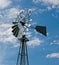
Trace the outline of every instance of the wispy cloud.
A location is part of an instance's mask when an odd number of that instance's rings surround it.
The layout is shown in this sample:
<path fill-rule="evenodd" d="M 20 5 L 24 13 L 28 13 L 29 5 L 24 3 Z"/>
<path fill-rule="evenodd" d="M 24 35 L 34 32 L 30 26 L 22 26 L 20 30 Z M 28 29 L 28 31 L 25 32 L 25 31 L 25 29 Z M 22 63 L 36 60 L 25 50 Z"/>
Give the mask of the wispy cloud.
<path fill-rule="evenodd" d="M 12 24 L 0 24 L 0 42 L 6 44 L 12 43 L 10 44 L 16 44 L 16 38 L 13 36 L 11 30 L 12 32 L 11 25 Z"/>
<path fill-rule="evenodd" d="M 33 47 L 38 46 L 43 42 L 38 38 L 34 37 L 36 38 L 34 38 L 27 43 L 28 45 Z"/>
<path fill-rule="evenodd" d="M 47 53 L 46 58 L 59 58 L 59 53 L 50 53 L 52 54 L 48 54 Z"/>
<path fill-rule="evenodd" d="M 59 5 L 59 0 L 33 0 L 34 3 L 38 3 L 39 5 L 39 3 L 43 5 L 48 7 L 48 9 L 55 8 L 57 8 Z"/>
<path fill-rule="evenodd" d="M 38 3 L 42 2 L 48 5 L 50 4 L 55 5 L 59 5 L 59 0 L 33 0 L 34 3 Z"/>
<path fill-rule="evenodd" d="M 15 19 L 19 13 L 20 10 L 17 8 L 12 8 L 8 9 L 5 10 L 1 11 L 0 12 L 0 24 L 3 20 L 3 22 L 7 22 L 10 23 L 15 20 Z"/>
<path fill-rule="evenodd" d="M 50 45 L 57 44 L 59 45 L 59 40 L 54 40 L 50 43 L 52 44 Z"/>
<path fill-rule="evenodd" d="M 0 9 L 2 9 L 9 6 L 12 2 L 11 0 L 0 0 Z"/>
<path fill-rule="evenodd" d="M 17 14 L 18 16 L 19 10 L 18 8 L 11 8 L 7 10 L 6 16 L 10 18 L 16 18 Z"/>

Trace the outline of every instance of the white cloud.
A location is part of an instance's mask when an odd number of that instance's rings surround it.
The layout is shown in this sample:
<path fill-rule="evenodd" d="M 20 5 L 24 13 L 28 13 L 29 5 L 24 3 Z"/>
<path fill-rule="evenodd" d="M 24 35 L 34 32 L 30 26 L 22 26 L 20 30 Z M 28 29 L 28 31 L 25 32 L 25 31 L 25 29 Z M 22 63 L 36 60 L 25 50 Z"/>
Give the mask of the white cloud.
<path fill-rule="evenodd" d="M 59 53 L 50 53 L 52 54 L 48 54 L 47 53 L 46 58 L 59 58 Z"/>
<path fill-rule="evenodd" d="M 44 3 L 48 3 L 54 5 L 59 5 L 59 0 L 44 0 L 46 1 L 43 0 Z"/>
<path fill-rule="evenodd" d="M 39 9 L 34 7 L 35 8 L 32 8 L 33 13 L 36 14 L 40 13 L 41 14 L 46 11 L 46 9 L 40 8 Z"/>
<path fill-rule="evenodd" d="M 34 3 L 38 3 L 42 2 L 46 4 L 58 5 L 59 5 L 59 0 L 33 0 Z"/>
<path fill-rule="evenodd" d="M 53 9 L 49 6 L 46 8 L 49 10 Z"/>
<path fill-rule="evenodd" d="M 46 11 L 46 9 L 38 9 L 38 11 L 40 14 Z"/>
<path fill-rule="evenodd" d="M 42 41 L 40 39 L 36 38 L 33 39 L 27 43 L 29 46 L 34 46 L 32 47 L 36 46 L 39 46 L 40 45 Z"/>
<path fill-rule="evenodd" d="M 40 0 L 33 0 L 34 3 L 40 3 L 42 1 Z"/>
<path fill-rule="evenodd" d="M 12 2 L 10 1 L 12 0 L 0 0 L 0 9 L 2 9 L 9 6 Z"/>
<path fill-rule="evenodd" d="M 13 35 L 11 31 L 12 31 L 11 26 L 11 24 L 0 24 L 0 42 L 7 44 L 10 44 L 8 43 L 15 45 L 16 43 L 16 39 Z"/>
<path fill-rule="evenodd" d="M 59 46 L 59 40 L 54 40 L 49 44 L 53 45 L 51 44 L 58 44 Z"/>
<path fill-rule="evenodd" d="M 54 7 L 59 6 L 59 0 L 33 0 L 34 3 L 40 3 L 43 5 L 52 5 L 52 8 L 56 8 Z M 42 3 L 43 3 L 44 4 L 42 4 Z M 49 7 L 49 9 L 50 9 L 50 8 Z"/>
<path fill-rule="evenodd" d="M 15 18 L 18 13 L 19 13 L 19 9 L 15 8 L 10 8 L 12 9 L 7 10 L 7 15 L 6 16 L 10 18 Z"/>
<path fill-rule="evenodd" d="M 15 19 L 19 13 L 20 10 L 17 8 L 12 8 L 8 9 L 5 10 L 1 11 L 0 12 L 0 24 L 3 20 L 3 22 L 9 22 L 10 23 L 15 20 Z"/>

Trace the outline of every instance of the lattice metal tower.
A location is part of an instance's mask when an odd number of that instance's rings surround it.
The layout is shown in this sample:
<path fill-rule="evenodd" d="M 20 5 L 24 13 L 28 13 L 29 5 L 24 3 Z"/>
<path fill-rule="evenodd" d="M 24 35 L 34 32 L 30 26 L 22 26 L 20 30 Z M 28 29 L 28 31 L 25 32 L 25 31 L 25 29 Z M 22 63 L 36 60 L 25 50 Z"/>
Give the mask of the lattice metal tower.
<path fill-rule="evenodd" d="M 20 42 L 20 44 L 18 56 L 17 60 L 16 65 L 29 65 L 28 57 L 27 46 L 26 42 L 30 41 L 29 40 L 26 36 L 26 32 L 28 31 L 29 27 L 31 27 L 30 23 L 32 21 L 31 16 L 31 9 L 27 9 L 29 10 L 22 10 L 20 11 L 18 16 L 17 17 L 15 22 L 13 22 L 12 30 L 13 28 L 12 32 L 15 37 L 17 37 Z M 46 36 L 46 26 L 35 26 L 37 27 L 32 27 L 34 29 L 38 32 L 41 33 Z"/>

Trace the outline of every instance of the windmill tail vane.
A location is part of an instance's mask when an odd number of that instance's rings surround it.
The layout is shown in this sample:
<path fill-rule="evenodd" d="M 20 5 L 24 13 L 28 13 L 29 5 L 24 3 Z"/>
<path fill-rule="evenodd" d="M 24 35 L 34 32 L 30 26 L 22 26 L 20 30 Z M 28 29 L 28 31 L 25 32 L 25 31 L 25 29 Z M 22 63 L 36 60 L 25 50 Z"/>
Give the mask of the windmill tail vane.
<path fill-rule="evenodd" d="M 36 26 L 35 28 L 37 32 L 41 33 L 46 36 L 47 36 L 46 31 L 46 26 Z"/>
<path fill-rule="evenodd" d="M 18 56 L 16 65 L 20 65 L 18 64 L 23 65 L 29 65 L 28 56 L 28 54 L 26 42 L 30 41 L 29 40 L 26 36 L 27 35 L 25 35 L 28 30 L 26 30 L 30 28 L 28 27 L 31 27 L 30 22 L 32 21 L 31 16 L 31 10 L 29 8 L 28 10 L 24 10 L 20 12 L 16 19 L 16 22 L 13 22 L 12 31 L 13 35 L 20 40 L 21 44 L 20 42 L 20 46 Z M 38 26 L 38 25 L 34 28 L 33 26 L 33 30 L 34 29 L 39 33 L 43 34 L 44 36 L 48 35 L 46 33 L 46 26 Z M 25 34 L 24 35 L 24 33 L 25 33 Z M 20 61 L 19 62 L 19 60 L 20 60 Z"/>

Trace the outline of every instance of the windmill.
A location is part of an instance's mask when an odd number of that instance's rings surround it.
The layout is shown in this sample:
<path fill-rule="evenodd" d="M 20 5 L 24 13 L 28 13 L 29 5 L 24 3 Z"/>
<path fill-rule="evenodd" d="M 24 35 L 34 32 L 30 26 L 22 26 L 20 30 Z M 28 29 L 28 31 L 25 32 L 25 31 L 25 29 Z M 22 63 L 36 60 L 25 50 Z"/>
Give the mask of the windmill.
<path fill-rule="evenodd" d="M 28 10 L 24 10 L 20 11 L 19 15 L 17 17 L 15 22 L 13 22 L 12 31 L 13 35 L 18 38 L 19 41 L 20 39 L 20 44 L 18 56 L 17 60 L 16 65 L 20 65 L 18 64 L 23 65 L 29 65 L 28 56 L 27 47 L 26 42 L 30 41 L 29 40 L 26 36 L 26 33 L 31 26 L 30 23 L 32 21 L 31 16 L 31 10 L 29 8 Z M 46 33 L 46 26 L 36 26 L 32 28 L 34 29 L 38 32 L 44 35 L 44 36 L 48 35 Z"/>

